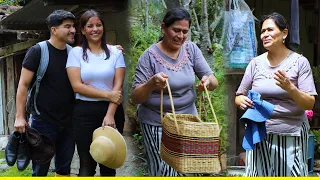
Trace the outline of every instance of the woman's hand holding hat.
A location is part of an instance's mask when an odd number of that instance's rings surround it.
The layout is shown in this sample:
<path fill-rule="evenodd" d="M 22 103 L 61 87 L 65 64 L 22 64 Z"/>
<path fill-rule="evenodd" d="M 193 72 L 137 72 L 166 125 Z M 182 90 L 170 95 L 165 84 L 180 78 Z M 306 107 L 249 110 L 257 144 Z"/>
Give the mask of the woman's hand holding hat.
<path fill-rule="evenodd" d="M 243 95 L 240 95 L 236 97 L 236 102 L 234 102 L 238 105 L 239 109 L 244 110 L 246 110 L 248 107 L 253 108 L 254 106 L 253 102 L 248 97 Z"/>
<path fill-rule="evenodd" d="M 112 116 L 106 115 L 103 120 L 102 125 L 103 129 L 105 126 L 109 126 L 115 128 L 116 128 L 116 126 L 114 116 Z"/>

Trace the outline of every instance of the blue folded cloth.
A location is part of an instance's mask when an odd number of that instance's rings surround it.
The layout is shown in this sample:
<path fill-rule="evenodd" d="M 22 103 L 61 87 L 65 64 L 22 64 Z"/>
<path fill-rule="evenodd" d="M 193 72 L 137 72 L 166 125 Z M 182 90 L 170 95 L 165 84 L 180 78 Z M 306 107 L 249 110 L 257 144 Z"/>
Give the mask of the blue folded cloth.
<path fill-rule="evenodd" d="M 265 122 L 271 115 L 273 111 L 274 107 L 274 105 L 266 101 L 260 99 L 261 95 L 253 90 L 249 90 L 248 93 L 248 98 L 252 100 L 254 104 L 254 108 L 248 108 L 241 118 L 240 117 L 240 121 L 244 121 L 246 124 L 245 134 L 244 136 L 242 145 L 245 150 L 252 150 L 255 148 L 255 144 L 261 142 L 265 137 L 266 133 L 266 129 Z"/>

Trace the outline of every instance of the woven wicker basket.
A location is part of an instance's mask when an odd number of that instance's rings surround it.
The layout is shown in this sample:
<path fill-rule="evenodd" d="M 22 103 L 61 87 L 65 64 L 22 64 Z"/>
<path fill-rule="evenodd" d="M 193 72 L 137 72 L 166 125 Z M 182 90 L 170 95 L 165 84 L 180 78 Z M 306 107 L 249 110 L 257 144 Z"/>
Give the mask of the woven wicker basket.
<path fill-rule="evenodd" d="M 161 158 L 168 164 L 177 171 L 181 173 L 218 173 L 221 171 L 221 167 L 219 157 L 219 141 L 220 129 L 207 89 L 205 89 L 215 121 L 214 123 L 210 122 L 203 122 L 196 116 L 189 114 L 175 114 L 171 91 L 167 80 L 168 91 L 171 103 L 172 113 L 166 113 L 164 117 L 162 116 L 163 110 L 163 92 L 161 92 L 161 106 L 160 108 L 162 120 L 162 136 L 160 154 Z"/>

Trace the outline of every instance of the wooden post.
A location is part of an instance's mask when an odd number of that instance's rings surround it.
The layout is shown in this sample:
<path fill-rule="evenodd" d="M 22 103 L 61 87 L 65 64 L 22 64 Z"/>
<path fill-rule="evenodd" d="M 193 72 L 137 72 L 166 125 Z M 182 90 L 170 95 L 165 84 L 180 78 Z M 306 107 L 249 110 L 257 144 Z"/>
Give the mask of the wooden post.
<path fill-rule="evenodd" d="M 15 115 L 15 98 L 16 94 L 15 85 L 15 78 L 14 80 L 15 70 L 14 65 L 13 56 L 11 56 L 6 59 L 6 63 L 7 77 L 6 76 L 7 82 L 7 88 L 6 95 L 7 93 L 6 110 L 8 118 L 7 121 L 7 126 L 6 128 L 8 129 L 9 133 L 13 131 L 14 127 Z"/>
<path fill-rule="evenodd" d="M 316 58 L 318 59 L 314 60 L 317 62 L 317 65 L 320 64 L 320 2 L 318 1 L 316 1 L 316 5 L 318 13 L 317 15 L 318 23 L 317 22 L 318 26 L 317 31 L 318 32 L 317 37 L 317 54 Z"/>
<path fill-rule="evenodd" d="M 235 93 L 234 89 L 236 89 L 236 85 L 234 75 L 228 75 L 226 76 L 227 84 L 227 91 L 228 97 L 227 101 L 229 112 L 227 115 L 228 120 L 229 120 L 228 124 L 228 128 L 227 132 L 228 136 L 228 142 L 230 142 L 227 153 L 228 157 L 233 157 L 237 155 L 237 130 L 237 110 L 234 102 L 235 98 Z M 234 165 L 235 163 L 234 158 L 231 158 L 229 162 L 230 164 Z"/>
<path fill-rule="evenodd" d="M 0 135 L 4 135 L 5 133 L 5 111 L 6 113 L 4 106 L 5 108 L 4 104 L 5 100 L 5 88 L 2 87 L 6 87 L 4 85 L 4 76 L 3 65 L 3 61 L 0 61 Z"/>

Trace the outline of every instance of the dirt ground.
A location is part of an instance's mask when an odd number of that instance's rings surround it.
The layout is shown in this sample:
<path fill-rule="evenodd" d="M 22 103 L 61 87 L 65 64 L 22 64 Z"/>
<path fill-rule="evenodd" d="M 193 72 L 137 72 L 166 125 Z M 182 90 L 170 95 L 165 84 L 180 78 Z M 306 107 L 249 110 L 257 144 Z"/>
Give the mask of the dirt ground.
<path fill-rule="evenodd" d="M 137 142 L 135 138 L 131 135 L 124 135 L 124 138 L 126 142 L 127 148 L 127 155 L 125 163 L 122 167 L 116 170 L 116 176 L 145 176 L 146 174 L 146 165 L 142 145 Z M 75 152 L 74 157 L 72 161 L 71 168 L 71 172 L 72 176 L 77 176 L 77 175 L 79 171 L 79 158 L 77 152 Z M 97 171 L 96 176 L 99 176 L 99 166 L 97 166 L 96 173 Z M 52 160 L 51 163 L 50 169 L 53 170 L 54 165 Z"/>
<path fill-rule="evenodd" d="M 133 136 L 128 135 L 123 137 L 125 138 L 127 145 L 127 156 L 125 164 L 121 167 L 122 168 L 117 169 L 117 176 L 145 176 L 146 174 L 146 166 L 145 159 L 142 147 L 141 145 L 137 143 Z"/>

